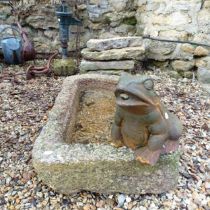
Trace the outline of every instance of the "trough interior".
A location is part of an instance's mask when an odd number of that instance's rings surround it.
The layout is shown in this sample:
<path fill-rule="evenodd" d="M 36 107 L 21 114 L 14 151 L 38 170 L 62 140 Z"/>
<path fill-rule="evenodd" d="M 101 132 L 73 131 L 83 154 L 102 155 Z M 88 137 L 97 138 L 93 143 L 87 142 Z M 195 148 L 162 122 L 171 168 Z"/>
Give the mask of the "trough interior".
<path fill-rule="evenodd" d="M 114 92 L 116 85 L 116 81 L 112 80 L 89 80 L 86 79 L 82 80 L 78 80 L 75 86 L 76 88 L 72 90 L 71 105 L 69 112 L 70 112 L 69 117 L 70 115 L 66 129 L 65 142 L 72 144 L 78 143 L 83 144 L 96 143 L 100 143 L 107 144 L 111 143 L 111 126 L 114 119 L 115 107 L 116 105 Z"/>
<path fill-rule="evenodd" d="M 114 119 L 115 105 L 115 99 L 113 91 L 105 90 L 88 90 L 84 91 L 80 94 L 78 112 L 77 110 L 76 118 L 75 129 L 72 135 L 71 143 L 81 143 L 85 144 L 92 143 L 102 143 L 106 144 L 111 142 L 111 135 L 110 137 L 111 126 Z"/>

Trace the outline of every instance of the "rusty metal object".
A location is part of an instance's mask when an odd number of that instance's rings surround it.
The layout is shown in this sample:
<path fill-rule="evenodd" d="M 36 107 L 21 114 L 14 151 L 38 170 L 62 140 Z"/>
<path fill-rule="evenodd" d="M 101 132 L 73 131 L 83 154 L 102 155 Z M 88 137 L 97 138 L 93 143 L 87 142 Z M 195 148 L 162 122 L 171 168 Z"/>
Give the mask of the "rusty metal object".
<path fill-rule="evenodd" d="M 0 83 L 4 81 L 5 80 L 10 81 L 14 86 L 14 84 L 18 84 L 21 82 L 18 80 L 18 76 L 22 76 L 26 73 L 1 73 L 0 76 Z"/>
<path fill-rule="evenodd" d="M 27 68 L 26 77 L 28 80 L 33 78 L 33 76 L 34 78 L 36 74 L 48 74 L 48 76 L 51 72 L 51 70 L 50 65 L 53 58 L 55 58 L 56 55 L 58 55 L 58 52 L 57 52 L 52 55 L 50 57 L 46 65 L 47 66 L 38 67 L 34 67 L 36 66 L 31 65 Z"/>
<path fill-rule="evenodd" d="M 22 39 L 22 46 L 23 44 L 22 54 L 23 60 L 26 61 L 35 59 L 35 55 L 36 55 L 34 47 L 32 42 L 28 39 L 28 35 L 24 29 L 22 27 L 18 21 L 17 24 L 17 25 L 20 31 Z"/>

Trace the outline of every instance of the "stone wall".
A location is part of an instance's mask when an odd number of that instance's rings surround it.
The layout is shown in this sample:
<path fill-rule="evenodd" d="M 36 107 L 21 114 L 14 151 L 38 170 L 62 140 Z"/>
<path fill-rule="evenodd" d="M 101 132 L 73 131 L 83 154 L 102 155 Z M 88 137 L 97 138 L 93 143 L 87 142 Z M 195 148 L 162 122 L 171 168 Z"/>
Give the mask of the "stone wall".
<path fill-rule="evenodd" d="M 114 36 L 137 35 L 141 35 L 145 34 L 149 35 L 180 39 L 185 40 L 206 41 L 210 42 L 210 0 L 205 0 L 201 9 L 202 0 L 148 0 L 81 0 L 77 2 L 79 17 L 83 20 L 84 26 L 82 32 L 83 41 L 84 43 L 90 38 L 109 38 Z M 57 42 L 58 30 L 57 20 L 54 11 L 54 4 L 60 1 L 56 0 L 46 0 L 42 1 L 32 0 L 22 0 L 24 6 L 20 5 L 22 23 L 31 33 L 35 39 L 36 42 L 43 43 L 52 41 Z M 0 23 L 11 23 L 15 20 L 11 15 L 10 8 L 6 4 L 0 3 Z M 75 27 L 71 30 L 75 33 Z M 49 47 L 47 44 L 47 50 Z"/>
<path fill-rule="evenodd" d="M 171 39 L 177 39 L 185 41 L 196 41 L 210 44 L 210 0 L 120 0 L 78 0 L 77 3 L 77 10 L 72 6 L 73 10 L 77 12 L 79 17 L 83 22 L 83 27 L 80 29 L 81 33 L 81 47 L 84 47 L 89 39 L 96 38 L 100 39 L 125 36 L 135 36 L 150 35 L 154 37 L 161 37 Z M 20 17 L 22 24 L 33 38 L 37 51 L 49 52 L 59 48 L 58 25 L 54 10 L 54 5 L 59 0 L 46 0 L 42 1 L 28 0 L 22 0 L 24 5 L 20 5 Z M 160 62 L 165 62 L 164 65 L 166 65 L 168 61 L 174 70 L 183 70 L 187 71 L 199 66 L 203 66 L 206 62 L 208 63 L 210 59 L 207 57 L 200 59 L 199 53 L 208 57 L 209 50 L 202 48 L 196 48 L 196 46 L 185 44 L 164 43 L 162 42 L 145 40 L 147 46 L 151 46 L 147 50 L 147 59 L 151 59 Z M 0 23 L 13 23 L 15 18 L 11 15 L 10 8 L 4 4 L 0 4 Z M 71 27 L 72 34 L 69 45 L 69 49 L 74 49 L 75 45 L 76 27 Z M 73 5 L 74 1 L 69 1 Z"/>
<path fill-rule="evenodd" d="M 105 0 L 79 0 L 77 4 L 77 9 L 72 7 L 73 11 L 78 13 L 78 17 L 83 21 L 83 27 L 80 29 L 81 35 L 80 39 L 82 48 L 90 38 L 101 38 L 117 36 L 134 35 L 136 32 L 136 22 L 135 13 L 136 13 L 133 1 L 127 1 Z M 20 4 L 19 8 L 20 12 L 20 20 L 22 24 L 33 38 L 37 51 L 43 51 L 48 52 L 58 48 L 59 44 L 58 29 L 58 23 L 55 14 L 55 4 L 59 2 L 58 0 L 47 0 L 43 1 L 27 0 L 23 0 L 23 5 Z M 0 24 L 7 24 L 12 23 L 16 20 L 11 14 L 11 8 L 5 4 L 0 3 Z M 72 35 L 70 38 L 69 49 L 75 48 L 75 40 L 77 29 L 77 27 L 73 26 L 71 28 Z M 74 5 L 74 1 L 69 1 L 71 6 Z"/>
<path fill-rule="evenodd" d="M 80 66 L 81 71 L 84 72 L 92 71 L 117 70 L 138 71 L 139 66 L 143 66 L 146 64 L 147 70 L 150 66 L 152 68 L 155 66 L 164 69 L 170 70 L 169 72 L 172 76 L 179 77 L 183 77 L 192 78 L 194 73 L 196 69 L 201 68 L 208 69 L 210 74 L 210 61 L 209 50 L 203 47 L 199 46 L 194 46 L 190 44 L 173 43 L 169 43 L 150 40 L 144 39 L 140 36 L 133 36 L 129 37 L 127 36 L 125 37 L 120 37 L 105 39 L 90 39 L 87 43 L 87 48 L 82 50 L 82 55 L 83 59 Z"/>
<path fill-rule="evenodd" d="M 136 16 L 138 24 L 137 25 L 137 33 L 142 34 L 140 33 L 149 34 L 155 36 L 167 37 L 172 38 L 178 38 L 184 40 L 189 40 L 204 41 L 203 39 L 210 41 L 209 29 L 210 23 L 209 21 L 210 17 L 210 0 L 170 0 L 172 1 L 164 0 L 155 0 L 157 1 L 149 0 L 137 0 L 137 14 Z M 204 3 L 202 7 L 202 2 Z"/>

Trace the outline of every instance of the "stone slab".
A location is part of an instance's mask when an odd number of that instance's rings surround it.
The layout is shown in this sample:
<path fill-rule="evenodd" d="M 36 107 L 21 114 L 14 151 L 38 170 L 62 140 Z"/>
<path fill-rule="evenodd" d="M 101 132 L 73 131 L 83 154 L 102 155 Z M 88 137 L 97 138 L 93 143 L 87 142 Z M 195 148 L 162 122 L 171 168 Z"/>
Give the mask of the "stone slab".
<path fill-rule="evenodd" d="M 82 60 L 80 66 L 80 72 L 92 71 L 103 70 L 132 70 L 134 67 L 135 63 L 136 62 L 131 60 L 119 61 L 92 61 Z"/>
<path fill-rule="evenodd" d="M 172 57 L 174 51 L 175 51 L 177 44 L 164 42 L 149 40 L 145 40 L 144 43 L 147 47 L 147 58 L 155 60 L 160 61 L 170 60 Z"/>
<path fill-rule="evenodd" d="M 155 166 L 150 166 L 144 165 L 136 161 L 134 157 L 134 153 L 131 149 L 124 147 L 118 149 L 110 145 L 102 144 L 71 144 L 71 137 L 74 127 L 79 100 L 79 96 L 82 91 L 90 89 L 99 89 L 114 90 L 116 86 L 119 77 L 95 74 L 86 74 L 69 77 L 65 80 L 62 89 L 57 98 L 54 106 L 49 114 L 48 121 L 38 138 L 36 139 L 32 153 L 34 167 L 37 172 L 40 179 L 56 191 L 66 194 L 76 193 L 82 190 L 86 190 L 94 192 L 107 193 L 111 193 L 118 192 L 132 194 L 161 193 L 173 189 L 177 184 L 179 173 L 178 169 L 179 159 L 179 152 L 174 153 L 162 156 Z"/>
<path fill-rule="evenodd" d="M 209 96 L 210 96 L 210 84 L 201 84 L 201 88 L 202 87 L 204 91 L 206 91 Z"/>
<path fill-rule="evenodd" d="M 140 46 L 142 46 L 143 42 L 143 41 L 142 37 L 138 36 L 138 37 L 133 36 L 135 37 L 120 37 L 104 39 L 90 39 L 87 43 L 87 48 L 88 48 L 92 51 L 101 51 L 113 49 L 119 49 L 127 47 Z"/>
<path fill-rule="evenodd" d="M 140 61 L 144 59 L 145 57 L 145 50 L 144 46 L 141 46 L 137 47 L 128 47 L 120 49 L 114 49 L 102 51 L 96 51 L 94 52 L 87 48 L 82 50 L 82 53 L 81 51 L 83 58 L 84 58 L 88 60 L 104 61 L 117 60 L 140 60 Z"/>
<path fill-rule="evenodd" d="M 184 71 L 188 71 L 192 69 L 195 65 L 195 61 L 194 60 L 190 61 L 178 60 L 174 60 L 176 61 L 172 61 L 171 64 L 173 69 L 179 71 L 179 70 Z"/>
<path fill-rule="evenodd" d="M 197 73 L 198 81 L 201 83 L 206 84 L 210 84 L 210 69 L 208 69 L 204 67 L 202 68 L 203 67 L 199 67 Z"/>

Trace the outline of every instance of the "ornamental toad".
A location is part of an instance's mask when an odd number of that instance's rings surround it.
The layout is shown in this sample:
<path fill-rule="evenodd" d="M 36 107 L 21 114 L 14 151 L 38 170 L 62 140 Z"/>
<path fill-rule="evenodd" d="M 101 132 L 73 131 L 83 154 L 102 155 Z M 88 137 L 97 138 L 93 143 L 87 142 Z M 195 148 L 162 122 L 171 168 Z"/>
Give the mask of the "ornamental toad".
<path fill-rule="evenodd" d="M 114 123 L 112 126 L 112 130 L 111 134 L 114 146 L 118 147 L 123 146 L 127 146 L 135 151 L 136 160 L 146 164 L 153 165 L 157 162 L 161 153 L 168 153 L 177 150 L 179 145 L 178 140 L 182 132 L 182 125 L 179 119 L 172 113 L 166 110 L 154 90 L 154 83 L 152 79 L 146 76 L 134 76 L 126 73 L 121 76 L 115 92 L 116 100 L 116 110 Z"/>

